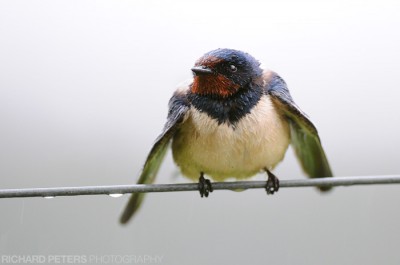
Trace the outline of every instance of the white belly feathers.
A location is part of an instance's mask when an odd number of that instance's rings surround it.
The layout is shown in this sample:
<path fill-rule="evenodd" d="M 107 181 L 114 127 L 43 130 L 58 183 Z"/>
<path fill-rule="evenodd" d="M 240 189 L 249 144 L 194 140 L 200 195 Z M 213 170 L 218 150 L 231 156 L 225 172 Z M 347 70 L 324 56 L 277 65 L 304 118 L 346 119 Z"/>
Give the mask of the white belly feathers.
<path fill-rule="evenodd" d="M 282 160 L 290 142 L 290 134 L 288 122 L 284 119 L 276 112 L 269 96 L 264 95 L 250 113 L 245 116 L 234 126 L 226 124 L 220 124 L 214 119 L 192 107 L 189 112 L 186 120 L 173 140 L 172 146 L 173 158 L 185 176 L 197 181 L 201 171 L 215 180 L 220 181 L 230 177 L 240 179 L 250 177 L 254 175 L 265 168 L 272 169 L 276 164 Z"/>

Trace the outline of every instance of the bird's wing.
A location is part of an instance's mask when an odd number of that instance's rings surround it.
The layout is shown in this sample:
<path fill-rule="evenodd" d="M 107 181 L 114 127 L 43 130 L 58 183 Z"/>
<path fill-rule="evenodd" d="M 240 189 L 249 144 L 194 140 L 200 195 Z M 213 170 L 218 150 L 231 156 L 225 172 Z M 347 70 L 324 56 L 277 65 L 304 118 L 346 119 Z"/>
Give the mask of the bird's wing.
<path fill-rule="evenodd" d="M 264 74 L 264 80 L 266 80 L 266 93 L 271 96 L 273 102 L 281 112 L 289 121 L 291 132 L 291 143 L 294 148 L 297 157 L 300 162 L 303 169 L 309 177 L 313 178 L 332 177 L 333 175 L 318 135 L 317 129 L 304 112 L 295 104 L 283 79 L 275 73 L 270 72 Z M 318 187 L 323 191 L 328 190 L 330 187 Z"/>
<path fill-rule="evenodd" d="M 153 183 L 173 136 L 183 122 L 186 118 L 189 107 L 189 104 L 186 98 L 186 94 L 184 90 L 177 90 L 170 100 L 169 103 L 169 110 L 167 120 L 162 133 L 157 138 L 147 158 L 137 184 L 149 184 Z M 144 196 L 144 193 L 133 193 L 119 221 L 123 224 L 127 223 L 140 206 Z"/>

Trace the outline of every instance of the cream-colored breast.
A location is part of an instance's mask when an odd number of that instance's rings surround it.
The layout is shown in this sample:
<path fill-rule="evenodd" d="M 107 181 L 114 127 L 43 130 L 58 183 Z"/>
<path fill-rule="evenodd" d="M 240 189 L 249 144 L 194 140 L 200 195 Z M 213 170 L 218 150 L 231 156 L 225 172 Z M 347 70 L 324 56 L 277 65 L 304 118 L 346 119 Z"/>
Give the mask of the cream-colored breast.
<path fill-rule="evenodd" d="M 215 180 L 220 181 L 230 177 L 240 179 L 252 176 L 265 168 L 272 169 L 276 164 L 282 160 L 289 144 L 290 140 L 290 134 L 287 121 L 276 112 L 269 96 L 263 96 L 250 113 L 243 117 L 235 126 L 225 124 L 219 124 L 216 120 L 211 118 L 205 113 L 199 111 L 193 107 L 190 110 L 187 118 L 180 130 L 175 136 L 172 144 L 173 156 L 175 161 L 184 175 L 192 179 L 197 180 L 202 172 L 211 177 Z"/>

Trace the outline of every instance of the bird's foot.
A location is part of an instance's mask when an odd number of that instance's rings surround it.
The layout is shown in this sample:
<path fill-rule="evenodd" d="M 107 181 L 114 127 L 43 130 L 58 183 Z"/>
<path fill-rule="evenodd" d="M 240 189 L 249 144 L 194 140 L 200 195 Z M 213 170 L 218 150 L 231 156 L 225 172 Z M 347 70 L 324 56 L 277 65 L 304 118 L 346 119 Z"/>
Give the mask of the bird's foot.
<path fill-rule="evenodd" d="M 266 171 L 268 175 L 268 179 L 265 188 L 268 195 L 272 195 L 273 194 L 279 190 L 279 179 L 272 173 L 268 170 L 266 170 Z"/>
<path fill-rule="evenodd" d="M 198 188 L 198 189 L 202 198 L 203 196 L 208 197 L 209 193 L 211 193 L 213 190 L 211 182 L 209 179 L 204 178 L 203 173 L 201 173 L 201 175 L 199 179 Z"/>

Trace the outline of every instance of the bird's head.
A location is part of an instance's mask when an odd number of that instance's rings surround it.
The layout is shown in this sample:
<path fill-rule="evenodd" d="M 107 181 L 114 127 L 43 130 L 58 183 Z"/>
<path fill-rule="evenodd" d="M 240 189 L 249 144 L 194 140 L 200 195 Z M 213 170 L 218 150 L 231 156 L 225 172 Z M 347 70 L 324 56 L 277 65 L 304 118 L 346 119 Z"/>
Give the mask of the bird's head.
<path fill-rule="evenodd" d="M 193 71 L 194 77 L 193 83 L 191 89 L 192 93 L 203 95 L 210 95 L 224 98 L 232 95 L 244 88 L 249 84 L 259 79 L 262 74 L 259 62 L 255 58 L 248 54 L 241 51 L 230 49 L 216 49 L 205 54 L 200 59 L 196 61 L 195 65 L 191 70 Z"/>

